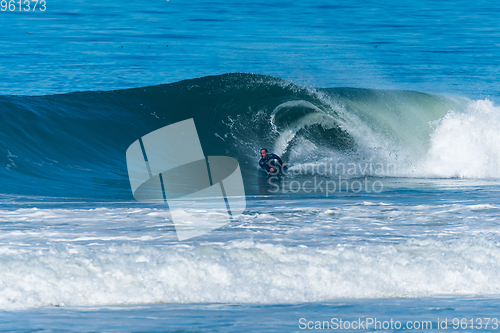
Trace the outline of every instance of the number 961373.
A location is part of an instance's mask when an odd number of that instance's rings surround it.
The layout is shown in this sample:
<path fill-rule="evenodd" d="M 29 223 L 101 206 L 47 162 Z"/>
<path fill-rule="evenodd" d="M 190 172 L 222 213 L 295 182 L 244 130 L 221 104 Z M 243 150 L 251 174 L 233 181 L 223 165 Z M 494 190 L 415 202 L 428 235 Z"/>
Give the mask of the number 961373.
<path fill-rule="evenodd" d="M 42 11 L 46 11 L 46 0 L 1 0 L 0 5 L 1 11 L 35 11 L 37 10 Z"/>

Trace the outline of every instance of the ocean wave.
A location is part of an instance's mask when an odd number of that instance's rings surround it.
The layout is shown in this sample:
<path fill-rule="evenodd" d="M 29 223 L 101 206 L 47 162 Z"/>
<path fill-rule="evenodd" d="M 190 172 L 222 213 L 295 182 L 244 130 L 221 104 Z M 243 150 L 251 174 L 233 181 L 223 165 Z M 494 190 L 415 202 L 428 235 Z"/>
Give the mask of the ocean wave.
<path fill-rule="evenodd" d="M 127 147 L 138 138 L 161 127 L 190 118 L 194 119 L 205 155 L 230 155 L 239 161 L 247 191 L 256 190 L 258 151 L 263 146 L 279 154 L 292 166 L 323 163 L 394 164 L 398 170 L 375 176 L 394 177 L 498 177 L 499 149 L 495 143 L 499 109 L 487 101 L 472 102 L 465 98 L 434 95 L 420 92 L 346 88 L 319 89 L 301 86 L 276 78 L 261 75 L 234 73 L 150 87 L 103 92 L 92 91 L 48 96 L 0 96 L 0 175 L 2 179 L 2 194 L 12 194 L 128 200 L 132 199 L 127 173 L 125 155 Z"/>
<path fill-rule="evenodd" d="M 2 218 L 0 240 L 0 310 L 11 310 L 51 306 L 101 306 L 164 303 L 214 303 L 279 304 L 328 301 L 345 298 L 430 297 L 442 295 L 500 295 L 500 257 L 498 219 L 500 208 L 498 204 L 482 204 L 402 205 L 375 200 L 341 205 L 330 200 L 316 201 L 314 207 L 298 199 L 272 202 L 251 201 L 249 210 L 227 226 L 202 237 L 181 243 L 177 241 L 168 209 L 157 207 L 117 207 L 113 204 L 97 208 L 21 208 L 1 211 Z"/>
<path fill-rule="evenodd" d="M 235 241 L 225 245 L 178 246 L 160 247 L 128 244 L 124 245 L 82 246 L 75 245 L 55 246 L 47 250 L 2 251 L 0 265 L 2 276 L 0 280 L 0 309 L 9 310 L 45 306 L 95 306 L 164 303 L 252 303 L 279 304 L 328 301 L 333 299 L 350 298 L 422 297 L 444 295 L 475 295 L 500 294 L 500 283 L 497 277 L 500 273 L 498 244 L 481 238 L 451 241 L 411 240 L 393 245 L 369 244 L 357 247 L 347 246 L 334 246 L 318 248 L 294 247 L 250 241 Z"/>

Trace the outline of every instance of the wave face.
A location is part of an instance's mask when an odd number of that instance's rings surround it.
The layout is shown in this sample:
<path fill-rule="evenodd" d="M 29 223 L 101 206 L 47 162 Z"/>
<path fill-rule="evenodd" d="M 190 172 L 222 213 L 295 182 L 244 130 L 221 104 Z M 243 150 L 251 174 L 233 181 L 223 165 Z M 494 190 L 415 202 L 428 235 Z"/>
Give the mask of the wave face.
<path fill-rule="evenodd" d="M 171 84 L 106 92 L 85 92 L 35 97 L 13 96 L 0 96 L 0 137 L 2 193 L 41 196 L 99 198 L 132 200 L 126 165 L 125 153 L 128 146 L 138 138 L 161 127 L 190 118 L 194 119 L 205 155 L 223 155 L 235 157 L 240 163 L 245 183 L 251 191 L 257 172 L 258 148 L 265 147 L 279 154 L 293 167 L 320 162 L 394 163 L 397 167 L 395 172 L 382 176 L 499 178 L 500 147 L 498 129 L 500 122 L 500 110 L 488 101 L 472 102 L 464 98 L 446 97 L 411 91 L 394 91 L 348 88 L 316 89 L 303 87 L 269 76 L 236 73 L 183 81 Z"/>

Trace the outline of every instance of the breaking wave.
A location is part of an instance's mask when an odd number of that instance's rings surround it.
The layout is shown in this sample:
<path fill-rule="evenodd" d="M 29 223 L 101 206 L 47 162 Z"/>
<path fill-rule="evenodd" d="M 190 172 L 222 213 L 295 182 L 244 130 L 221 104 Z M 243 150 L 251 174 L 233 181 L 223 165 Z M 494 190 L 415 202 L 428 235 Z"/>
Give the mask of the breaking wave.
<path fill-rule="evenodd" d="M 194 118 L 205 155 L 225 155 L 235 157 L 240 162 L 245 184 L 251 190 L 258 172 L 258 148 L 265 147 L 281 155 L 292 168 L 321 163 L 394 164 L 396 171 L 376 176 L 500 178 L 500 146 L 499 142 L 500 109 L 488 101 L 471 101 L 465 98 L 436 95 L 412 91 L 396 91 L 350 88 L 319 89 L 304 87 L 269 76 L 235 73 L 142 88 L 102 92 L 91 91 L 49 96 L 0 96 L 0 175 L 2 179 L 2 193 L 58 197 L 102 198 L 124 200 L 132 199 L 127 173 L 125 155 L 127 147 L 138 138 L 158 128 L 189 118 Z"/>

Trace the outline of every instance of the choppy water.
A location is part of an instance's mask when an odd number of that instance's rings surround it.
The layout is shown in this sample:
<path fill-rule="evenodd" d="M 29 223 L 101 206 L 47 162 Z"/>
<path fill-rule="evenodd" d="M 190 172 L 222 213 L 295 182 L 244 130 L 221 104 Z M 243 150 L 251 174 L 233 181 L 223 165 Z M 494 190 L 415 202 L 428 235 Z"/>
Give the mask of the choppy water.
<path fill-rule="evenodd" d="M 223 2 L 82 3 L 47 2 L 47 12 L 1 12 L 0 57 L 0 307 L 1 329 L 13 331 L 55 330 L 76 331 L 301 331 L 300 321 L 328 321 L 332 318 L 431 321 L 435 330 L 442 319 L 465 318 L 477 325 L 477 318 L 500 318 L 500 234 L 500 117 L 498 84 L 499 9 L 490 2 L 360 4 L 349 2 L 321 2 L 227 3 Z M 193 117 L 205 155 L 227 155 L 239 160 L 247 195 L 247 210 L 230 224 L 205 235 L 179 243 L 167 206 L 134 202 L 128 179 L 125 151 L 132 142 L 154 129 Z M 268 179 L 257 167 L 258 149 L 264 146 L 281 155 L 290 166 L 286 179 Z M 484 330 L 498 331 L 492 324 Z"/>

